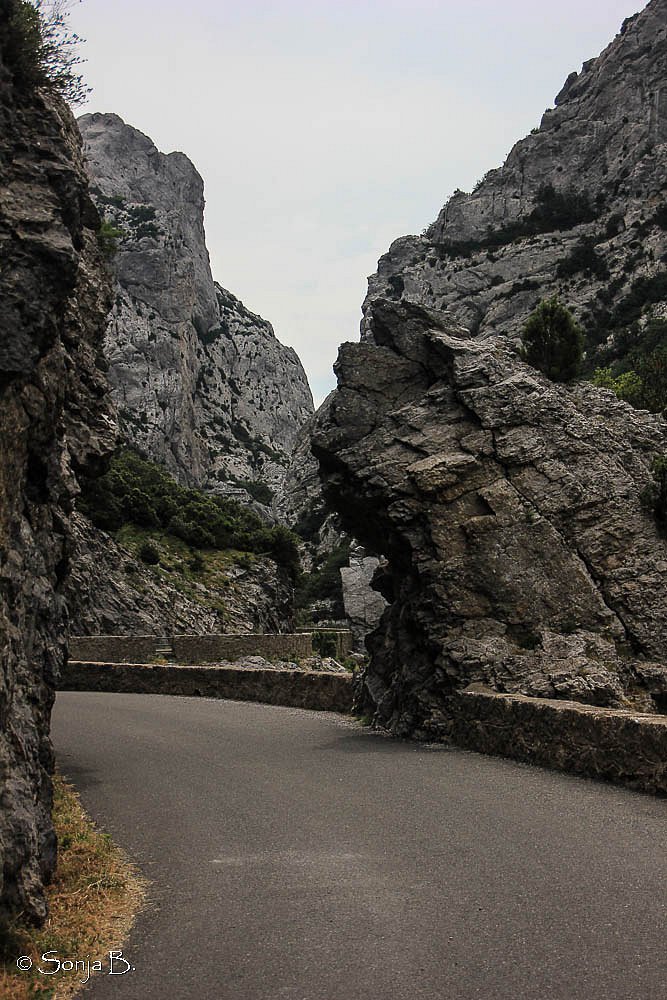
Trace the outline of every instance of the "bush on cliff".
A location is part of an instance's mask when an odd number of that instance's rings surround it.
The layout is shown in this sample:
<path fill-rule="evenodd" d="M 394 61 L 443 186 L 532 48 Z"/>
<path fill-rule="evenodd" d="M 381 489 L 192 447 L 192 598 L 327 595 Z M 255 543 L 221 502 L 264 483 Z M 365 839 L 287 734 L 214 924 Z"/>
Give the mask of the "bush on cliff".
<path fill-rule="evenodd" d="M 640 408 L 643 385 L 640 376 L 634 371 L 627 371 L 615 376 L 611 367 L 605 367 L 596 369 L 591 380 L 593 384 L 599 387 L 612 390 L 618 398 Z"/>
<path fill-rule="evenodd" d="M 569 382 L 578 375 L 582 365 L 584 340 L 583 332 L 567 308 L 558 299 L 556 295 L 541 302 L 527 320 L 522 333 L 522 359 L 539 370 L 554 382 Z"/>
<path fill-rule="evenodd" d="M 181 539 L 194 548 L 230 549 L 267 554 L 295 576 L 299 568 L 299 556 L 295 537 L 284 526 L 269 527 L 252 511 L 231 500 L 179 485 L 166 470 L 126 448 L 115 455 L 106 474 L 99 478 L 83 480 L 79 507 L 98 528 L 115 532 L 128 523 L 144 528 L 161 530 Z"/>
<path fill-rule="evenodd" d="M 661 412 L 667 409 L 667 320 L 653 318 L 640 327 L 636 322 L 630 328 L 621 331 L 615 336 L 612 350 L 619 356 L 610 366 L 596 369 L 592 378 L 593 384 L 614 390 L 617 396 L 639 409 L 646 409 L 652 412 Z"/>
<path fill-rule="evenodd" d="M 90 92 L 77 68 L 85 61 L 76 53 L 77 46 L 84 40 L 69 28 L 68 0 L 10 0 L 10 14 L 7 34 L 3 47 L 3 57 L 19 86 L 31 88 L 39 86 L 51 87 L 73 106 L 82 103 Z"/>

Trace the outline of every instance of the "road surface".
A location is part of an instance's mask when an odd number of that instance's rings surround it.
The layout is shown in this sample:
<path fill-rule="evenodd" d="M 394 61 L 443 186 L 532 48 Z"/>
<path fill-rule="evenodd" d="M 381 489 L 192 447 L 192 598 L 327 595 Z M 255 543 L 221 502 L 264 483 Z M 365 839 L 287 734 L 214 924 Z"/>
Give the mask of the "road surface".
<path fill-rule="evenodd" d="M 667 996 L 667 802 L 605 785 L 466 752 L 390 740 L 334 715 L 247 703 L 127 694 L 59 693 L 54 713 L 53 735 L 61 770 L 76 784 L 90 813 L 129 853 L 152 883 L 149 902 L 123 951 L 136 970 L 123 976 L 97 976 L 89 995 L 94 1000 L 471 1000 L 662 1000 Z"/>

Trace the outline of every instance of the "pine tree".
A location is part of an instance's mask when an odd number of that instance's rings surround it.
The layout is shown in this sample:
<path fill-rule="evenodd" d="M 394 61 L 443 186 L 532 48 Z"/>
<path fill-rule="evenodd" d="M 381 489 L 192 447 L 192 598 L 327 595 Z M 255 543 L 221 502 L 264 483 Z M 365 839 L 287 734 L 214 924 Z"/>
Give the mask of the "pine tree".
<path fill-rule="evenodd" d="M 522 359 L 542 372 L 554 382 L 569 382 L 578 375 L 582 364 L 584 341 L 583 331 L 567 308 L 555 296 L 542 301 L 528 319 L 522 333 Z"/>

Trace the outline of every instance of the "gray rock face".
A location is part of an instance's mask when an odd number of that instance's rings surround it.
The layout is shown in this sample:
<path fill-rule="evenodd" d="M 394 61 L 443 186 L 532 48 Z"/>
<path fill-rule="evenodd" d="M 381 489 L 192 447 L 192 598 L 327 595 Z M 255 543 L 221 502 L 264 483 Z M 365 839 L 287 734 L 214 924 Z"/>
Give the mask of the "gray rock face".
<path fill-rule="evenodd" d="M 264 632 L 289 632 L 292 628 L 293 584 L 269 557 L 256 557 L 246 565 L 230 564 L 225 574 L 224 589 L 208 586 L 204 581 L 188 583 L 187 591 L 183 590 L 184 579 L 176 573 L 145 565 L 109 535 L 96 529 L 80 513 L 73 516 L 74 541 L 70 571 L 66 588 L 71 632 L 76 635 L 151 635 Z"/>
<path fill-rule="evenodd" d="M 585 384 L 567 388 L 553 384 L 520 362 L 514 347 L 526 318 L 540 299 L 557 292 L 585 325 L 590 355 L 611 343 L 623 320 L 665 315 L 665 204 L 667 0 L 653 0 L 642 14 L 628 20 L 602 55 L 571 76 L 537 129 L 513 148 L 502 167 L 487 174 L 470 196 L 457 191 L 424 236 L 399 238 L 381 260 L 365 301 L 361 344 L 342 346 L 337 367 L 339 388 L 318 414 L 313 439 L 328 500 L 341 515 L 343 527 L 364 545 L 389 557 L 387 570 L 374 576 L 374 585 L 392 603 L 367 643 L 372 657 L 364 680 L 363 707 L 396 733 L 446 737 L 452 692 L 474 682 L 535 696 L 569 698 L 600 705 L 632 704 L 650 710 L 662 707 L 667 609 L 664 599 L 667 548 L 642 500 L 654 457 L 666 450 L 664 419 L 630 409 L 609 393 Z"/>
<path fill-rule="evenodd" d="M 378 557 L 367 555 L 363 547 L 358 546 L 350 551 L 349 565 L 340 569 L 344 608 L 357 646 L 363 647 L 366 636 L 376 629 L 387 606 L 387 601 L 380 593 L 372 588 L 373 577 L 382 564 Z"/>
<path fill-rule="evenodd" d="M 502 167 L 488 172 L 471 195 L 456 191 L 423 236 L 400 238 L 380 261 L 377 273 L 370 279 L 365 314 L 378 297 L 409 301 L 448 312 L 452 322 L 476 334 L 501 334 L 516 339 L 528 315 L 541 299 L 557 292 L 584 325 L 589 337 L 589 351 L 606 343 L 641 279 L 654 281 L 639 292 L 659 315 L 664 315 L 666 238 L 665 163 L 667 136 L 667 0 L 653 0 L 643 12 L 625 23 L 619 35 L 599 57 L 586 63 L 580 73 L 570 74 L 553 108 L 546 111 L 539 127 L 513 147 Z M 367 322 L 363 324 L 364 337 L 369 335 Z"/>
<path fill-rule="evenodd" d="M 367 644 L 372 656 L 365 680 L 365 708 L 396 733 L 446 737 L 449 728 L 448 695 L 474 681 L 496 689 L 610 705 L 632 703 L 650 709 L 645 662 L 655 661 L 659 675 L 667 637 L 667 544 L 641 497 L 651 479 L 651 461 L 667 447 L 664 418 L 631 409 L 611 393 L 584 383 L 570 387 L 554 384 L 523 363 L 501 338 L 474 337 L 415 305 L 378 300 L 368 314 L 372 342 L 342 345 L 337 366 L 339 387 L 317 419 L 313 442 L 328 495 L 349 532 L 388 558 L 388 569 L 379 585 L 392 604 Z"/>
<path fill-rule="evenodd" d="M 64 102 L 18 84 L 9 69 L 13 2 L 0 4 L 0 160 L 3 184 L 0 211 L 0 559 L 0 919 L 21 911 L 27 919 L 39 923 L 45 916 L 44 884 L 53 872 L 57 849 L 50 816 L 53 758 L 48 729 L 55 685 L 65 654 L 66 612 L 62 593 L 69 562 L 71 502 L 78 489 L 73 472 L 90 466 L 113 446 L 114 428 L 104 376 L 97 364 L 110 291 L 97 245 L 98 215 L 89 197 L 76 125 Z"/>
<path fill-rule="evenodd" d="M 203 181 L 184 153 L 161 154 L 150 139 L 112 114 L 94 114 L 79 118 L 93 195 L 102 214 L 121 232 L 113 262 L 116 275 L 115 300 L 105 339 L 105 352 L 122 434 L 144 454 L 168 468 L 181 482 L 228 493 L 235 480 L 260 480 L 280 494 L 290 454 L 300 427 L 314 410 L 306 376 L 295 352 L 278 342 L 269 323 L 249 311 L 239 300 L 212 280 L 203 226 Z"/>

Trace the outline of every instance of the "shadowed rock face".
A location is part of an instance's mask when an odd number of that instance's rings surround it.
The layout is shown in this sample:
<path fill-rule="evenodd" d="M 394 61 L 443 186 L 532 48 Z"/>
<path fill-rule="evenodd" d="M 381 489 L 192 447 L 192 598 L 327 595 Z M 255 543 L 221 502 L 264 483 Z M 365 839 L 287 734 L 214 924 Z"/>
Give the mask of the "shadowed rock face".
<path fill-rule="evenodd" d="M 160 153 L 152 140 L 113 114 L 92 114 L 79 118 L 93 194 L 101 213 L 122 232 L 113 262 L 116 279 L 113 306 L 105 339 L 110 381 L 118 408 L 120 428 L 126 439 L 185 483 L 227 493 L 234 479 L 262 480 L 281 496 L 288 461 L 300 427 L 314 410 L 306 375 L 295 352 L 278 341 L 270 325 L 212 279 L 203 225 L 204 191 L 202 179 L 189 159 L 182 152 Z"/>
<path fill-rule="evenodd" d="M 66 612 L 62 595 L 69 564 L 71 502 L 78 489 L 73 472 L 89 467 L 113 446 L 114 428 L 104 375 L 97 364 L 109 299 L 109 287 L 97 245 L 98 215 L 88 195 L 77 128 L 64 102 L 17 86 L 5 60 L 13 2 L 0 3 L 0 167 L 3 184 L 0 212 L 0 800 L 0 918 L 19 911 L 37 923 L 45 917 L 44 884 L 53 870 L 57 850 L 50 816 L 53 757 L 48 729 L 55 685 L 65 654 Z"/>
<path fill-rule="evenodd" d="M 393 603 L 368 643 L 373 657 L 365 680 L 365 701 L 382 723 L 401 735 L 440 736 L 448 734 L 447 696 L 472 682 L 484 682 L 498 689 L 613 706 L 633 698 L 646 708 L 646 661 L 662 658 L 667 640 L 667 545 L 639 497 L 651 480 L 651 459 L 666 448 L 664 419 L 632 409 L 609 392 L 584 384 L 569 387 L 553 384 L 525 364 L 499 339 L 476 337 L 448 325 L 446 318 L 411 304 L 375 301 L 368 317 L 371 342 L 342 345 L 337 365 L 339 386 L 318 418 L 312 440 L 329 500 L 340 513 L 345 529 L 390 560 L 379 586 Z"/>

